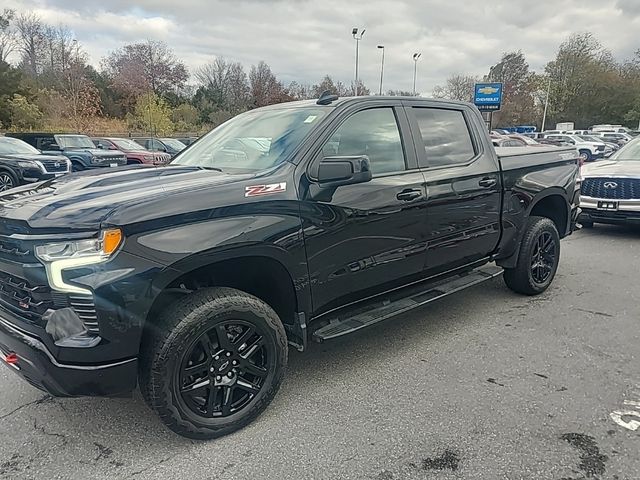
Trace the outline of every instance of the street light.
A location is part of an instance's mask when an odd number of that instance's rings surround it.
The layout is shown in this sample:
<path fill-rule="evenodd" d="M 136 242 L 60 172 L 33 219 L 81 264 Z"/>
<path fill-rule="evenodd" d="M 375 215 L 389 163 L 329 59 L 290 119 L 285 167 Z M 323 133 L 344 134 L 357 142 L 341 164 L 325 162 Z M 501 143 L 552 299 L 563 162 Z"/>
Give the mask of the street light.
<path fill-rule="evenodd" d="M 417 62 L 420 57 L 421 57 L 421 53 L 414 53 L 413 55 L 414 67 L 413 86 L 413 95 L 416 95 L 416 86 L 417 66 Z"/>
<path fill-rule="evenodd" d="M 366 30 L 363 29 L 358 36 L 358 28 L 353 27 L 352 31 L 352 35 L 356 43 L 355 67 L 355 87 L 354 85 L 355 96 L 358 96 L 358 91 L 359 87 L 358 83 L 359 79 L 358 71 L 359 63 L 359 42 L 362 38 Z"/>
<path fill-rule="evenodd" d="M 549 76 L 546 95 L 545 104 L 544 108 L 543 115 L 541 130 L 543 132 L 545 131 L 545 127 L 550 94 L 551 80 L 551 76 Z"/>
<path fill-rule="evenodd" d="M 381 70 L 380 79 L 379 95 L 382 95 L 383 87 L 383 79 L 384 67 L 385 49 L 384 45 L 378 45 L 377 48 L 382 50 Z"/>

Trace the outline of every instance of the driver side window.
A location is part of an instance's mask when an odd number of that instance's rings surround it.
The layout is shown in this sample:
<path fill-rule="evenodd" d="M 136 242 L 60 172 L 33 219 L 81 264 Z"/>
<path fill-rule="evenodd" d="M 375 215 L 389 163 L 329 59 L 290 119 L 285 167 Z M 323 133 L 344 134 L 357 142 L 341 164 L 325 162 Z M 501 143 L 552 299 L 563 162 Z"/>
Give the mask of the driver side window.
<path fill-rule="evenodd" d="M 324 145 L 322 151 L 324 157 L 339 156 L 360 156 L 365 155 L 369 157 L 372 174 L 376 175 L 406 170 L 406 166 L 404 150 L 402 144 L 399 130 L 393 108 L 389 107 L 384 107 L 365 110 L 355 113 L 342 124 Z"/>

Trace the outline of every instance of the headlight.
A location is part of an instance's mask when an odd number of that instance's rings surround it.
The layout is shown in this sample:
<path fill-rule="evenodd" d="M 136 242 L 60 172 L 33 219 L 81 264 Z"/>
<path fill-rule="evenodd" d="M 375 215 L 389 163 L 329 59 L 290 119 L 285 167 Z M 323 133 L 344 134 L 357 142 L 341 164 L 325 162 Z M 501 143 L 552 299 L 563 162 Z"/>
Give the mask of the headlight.
<path fill-rule="evenodd" d="M 19 167 L 23 168 L 38 169 L 39 167 L 38 163 L 37 163 L 33 161 L 18 161 L 17 164 Z"/>
<path fill-rule="evenodd" d="M 149 161 L 150 161 L 154 160 L 154 156 L 152 155 L 143 155 L 144 160 Z"/>
<path fill-rule="evenodd" d="M 123 240 L 121 229 L 111 229 L 103 232 L 99 239 L 92 239 L 46 244 L 37 246 L 34 254 L 44 263 L 50 286 L 56 290 L 73 293 L 92 293 L 87 290 L 64 282 L 62 275 L 63 270 L 102 263 L 108 259 L 118 248 Z"/>

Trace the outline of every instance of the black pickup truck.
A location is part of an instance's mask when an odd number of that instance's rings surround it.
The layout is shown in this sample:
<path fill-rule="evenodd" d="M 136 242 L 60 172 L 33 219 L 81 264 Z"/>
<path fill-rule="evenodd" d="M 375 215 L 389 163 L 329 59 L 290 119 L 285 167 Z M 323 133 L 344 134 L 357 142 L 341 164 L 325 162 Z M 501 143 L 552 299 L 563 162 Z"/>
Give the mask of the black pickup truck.
<path fill-rule="evenodd" d="M 139 386 L 146 401 L 172 430 L 191 438 L 209 438 L 227 434 L 249 423 L 270 403 L 284 378 L 289 344 L 302 351 L 309 340 L 324 341 L 377 323 L 503 273 L 507 286 L 527 296 L 541 293 L 550 285 L 558 267 L 561 239 L 572 232 L 578 211 L 578 157 L 575 149 L 520 147 L 495 153 L 480 113 L 468 104 L 403 97 L 362 97 L 342 99 L 326 94 L 319 99 L 260 108 L 233 118 L 181 153 L 169 166 L 136 166 L 88 171 L 3 192 L 0 196 L 0 351 L 5 364 L 35 386 L 58 396 L 121 395 Z"/>

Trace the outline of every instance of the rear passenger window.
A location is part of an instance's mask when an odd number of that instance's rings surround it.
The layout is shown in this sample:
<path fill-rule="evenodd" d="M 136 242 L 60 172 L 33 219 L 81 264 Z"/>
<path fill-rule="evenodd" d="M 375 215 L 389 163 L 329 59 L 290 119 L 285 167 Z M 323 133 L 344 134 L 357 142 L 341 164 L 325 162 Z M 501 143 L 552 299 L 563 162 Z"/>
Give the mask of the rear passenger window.
<path fill-rule="evenodd" d="M 429 167 L 451 165 L 466 163 L 476 156 L 476 153 L 469 130 L 462 111 L 432 108 L 413 107 L 412 110 L 416 118 L 426 153 L 426 166 L 424 157 L 419 156 L 420 167 Z"/>
<path fill-rule="evenodd" d="M 393 109 L 389 107 L 365 110 L 355 113 L 340 126 L 323 147 L 323 153 L 324 157 L 335 156 L 351 156 L 366 155 L 370 158 L 371 170 L 374 175 L 379 174 L 401 171 L 406 169 L 404 152 L 396 119 Z"/>

